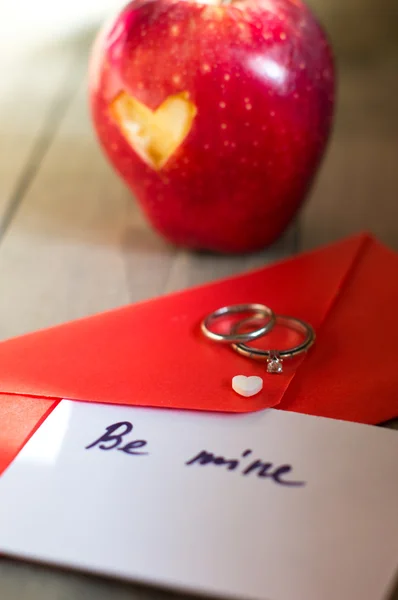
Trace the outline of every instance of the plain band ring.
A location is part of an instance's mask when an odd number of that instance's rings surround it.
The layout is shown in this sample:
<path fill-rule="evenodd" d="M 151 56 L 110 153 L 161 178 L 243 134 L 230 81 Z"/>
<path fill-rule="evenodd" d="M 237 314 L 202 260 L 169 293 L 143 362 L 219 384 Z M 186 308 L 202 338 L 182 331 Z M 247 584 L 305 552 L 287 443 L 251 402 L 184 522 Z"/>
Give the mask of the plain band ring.
<path fill-rule="evenodd" d="M 250 358 L 259 359 L 268 359 L 268 364 L 267 370 L 270 372 L 282 372 L 282 364 L 283 358 L 291 358 L 307 351 L 314 344 L 316 337 L 313 327 L 303 320 L 294 317 L 283 315 L 276 315 L 276 323 L 303 334 L 305 336 L 303 342 L 292 348 L 284 350 L 265 350 L 248 346 L 243 343 L 232 343 L 232 348 L 240 354 Z M 257 315 L 256 317 L 247 318 L 232 326 L 232 333 L 236 333 L 246 324 L 253 321 L 253 319 L 258 319 Z"/>
<path fill-rule="evenodd" d="M 262 304 L 251 303 L 240 304 L 222 307 L 213 312 L 204 319 L 201 324 L 201 329 L 204 335 L 214 341 L 231 344 L 232 343 L 242 343 L 252 341 L 269 333 L 275 324 L 276 318 L 272 309 Z M 263 319 L 268 318 L 268 322 L 260 328 L 247 333 L 241 334 L 234 330 L 232 333 L 224 335 L 216 333 L 210 329 L 211 324 L 217 319 L 223 317 L 233 314 L 248 312 L 253 312 L 257 319 Z M 247 322 L 249 319 L 245 319 Z"/>

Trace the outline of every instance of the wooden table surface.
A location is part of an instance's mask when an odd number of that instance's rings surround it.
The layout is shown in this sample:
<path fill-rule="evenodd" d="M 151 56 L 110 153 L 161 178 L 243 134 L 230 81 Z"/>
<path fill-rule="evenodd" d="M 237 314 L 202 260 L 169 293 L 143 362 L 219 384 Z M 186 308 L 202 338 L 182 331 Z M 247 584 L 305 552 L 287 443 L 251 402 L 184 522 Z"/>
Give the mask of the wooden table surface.
<path fill-rule="evenodd" d="M 366 229 L 398 251 L 398 3 L 394 0 L 315 0 L 309 1 L 328 30 L 337 55 L 339 75 L 338 108 L 333 137 L 314 188 L 296 224 L 271 248 L 251 256 L 224 257 L 204 256 L 172 248 L 151 231 L 127 191 L 105 161 L 95 141 L 88 114 L 86 92 L 86 69 L 88 52 L 95 32 L 106 14 L 121 2 L 84 2 L 51 3 L 41 0 L 32 3 L 16 0 L 3 12 L 0 27 L 0 315 L 0 339 L 6 338 L 232 274 Z M 0 563 L 0 600 L 106 600 L 173 598 L 174 594 L 2 559 Z"/>

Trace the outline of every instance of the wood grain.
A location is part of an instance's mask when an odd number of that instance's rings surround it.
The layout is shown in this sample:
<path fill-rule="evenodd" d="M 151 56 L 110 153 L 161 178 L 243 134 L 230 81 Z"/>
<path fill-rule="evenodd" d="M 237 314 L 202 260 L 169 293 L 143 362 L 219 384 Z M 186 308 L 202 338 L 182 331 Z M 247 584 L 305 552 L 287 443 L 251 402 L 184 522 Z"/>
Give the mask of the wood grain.
<path fill-rule="evenodd" d="M 342 72 L 340 78 L 340 100 L 333 137 L 313 191 L 301 216 L 302 247 L 306 249 L 315 247 L 322 243 L 335 241 L 344 236 L 363 230 L 370 231 L 388 246 L 398 250 L 398 170 L 395 165 L 398 152 L 398 120 L 395 107 L 388 99 L 387 94 L 398 95 L 398 79 L 392 69 L 381 67 L 371 75 L 366 71 Z"/>
<path fill-rule="evenodd" d="M 325 25 L 335 50 L 338 79 L 337 107 L 334 131 L 329 148 L 311 195 L 301 215 L 301 246 L 306 249 L 315 247 L 322 243 L 334 241 L 346 235 L 363 230 L 372 231 L 382 242 L 398 250 L 398 170 L 395 165 L 398 152 L 398 104 L 396 100 L 398 92 L 398 3 L 394 0 L 381 0 L 377 3 L 372 0 L 310 0 L 312 5 Z"/>
<path fill-rule="evenodd" d="M 73 46 L 62 49 L 54 49 L 49 55 L 37 49 L 31 53 L 26 52 L 14 58 L 8 47 L 0 59 L 0 72 L 7 75 L 1 77 L 0 91 L 0 239 L 10 224 L 15 213 L 22 202 L 29 186 L 40 166 L 41 161 L 49 149 L 54 134 L 81 76 L 79 65 L 79 53 Z"/>
<path fill-rule="evenodd" d="M 98 148 L 93 142 L 87 116 L 85 85 L 82 84 L 63 121 L 51 146 L 51 150 L 42 160 L 40 170 L 25 195 L 24 201 L 2 241 L 0 255 L 0 280 L 8 282 L 0 298 L 1 310 L 10 317 L 0 327 L 0 336 L 7 337 L 88 314 L 129 300 L 126 282 L 124 257 L 121 245 L 128 226 L 134 226 L 134 214 L 128 211 L 128 202 L 122 187 L 104 163 Z"/>

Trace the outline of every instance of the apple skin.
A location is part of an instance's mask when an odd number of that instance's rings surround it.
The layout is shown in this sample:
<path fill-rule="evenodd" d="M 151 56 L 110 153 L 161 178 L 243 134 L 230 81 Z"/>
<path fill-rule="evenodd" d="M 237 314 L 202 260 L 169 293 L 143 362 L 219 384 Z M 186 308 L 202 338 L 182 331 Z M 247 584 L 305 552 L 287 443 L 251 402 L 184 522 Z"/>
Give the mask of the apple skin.
<path fill-rule="evenodd" d="M 227 253 L 249 252 L 268 246 L 280 236 L 295 216 L 309 191 L 324 154 L 332 128 L 336 79 L 332 49 L 323 29 L 308 7 L 299 0 L 249 0 L 217 5 L 171 0 L 138 0 L 127 5 L 96 37 L 90 61 L 90 107 L 95 130 L 104 151 L 111 163 L 130 188 L 154 229 L 173 244 L 189 248 Z M 111 103 L 123 91 L 155 111 L 168 96 L 187 90 L 198 111 L 188 135 L 162 168 L 156 170 L 144 162 L 133 149 L 109 111 Z"/>

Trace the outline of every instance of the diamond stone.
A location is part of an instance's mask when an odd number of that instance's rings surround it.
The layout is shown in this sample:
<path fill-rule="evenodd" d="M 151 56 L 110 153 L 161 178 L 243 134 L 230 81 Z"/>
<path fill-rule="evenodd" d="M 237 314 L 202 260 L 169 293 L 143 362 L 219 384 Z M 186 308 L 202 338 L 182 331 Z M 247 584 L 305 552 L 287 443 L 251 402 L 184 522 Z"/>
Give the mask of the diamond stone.
<path fill-rule="evenodd" d="M 269 353 L 271 354 L 270 355 L 267 362 L 267 372 L 270 373 L 282 373 L 283 371 L 283 361 L 280 357 L 279 353 L 274 351 Z"/>

